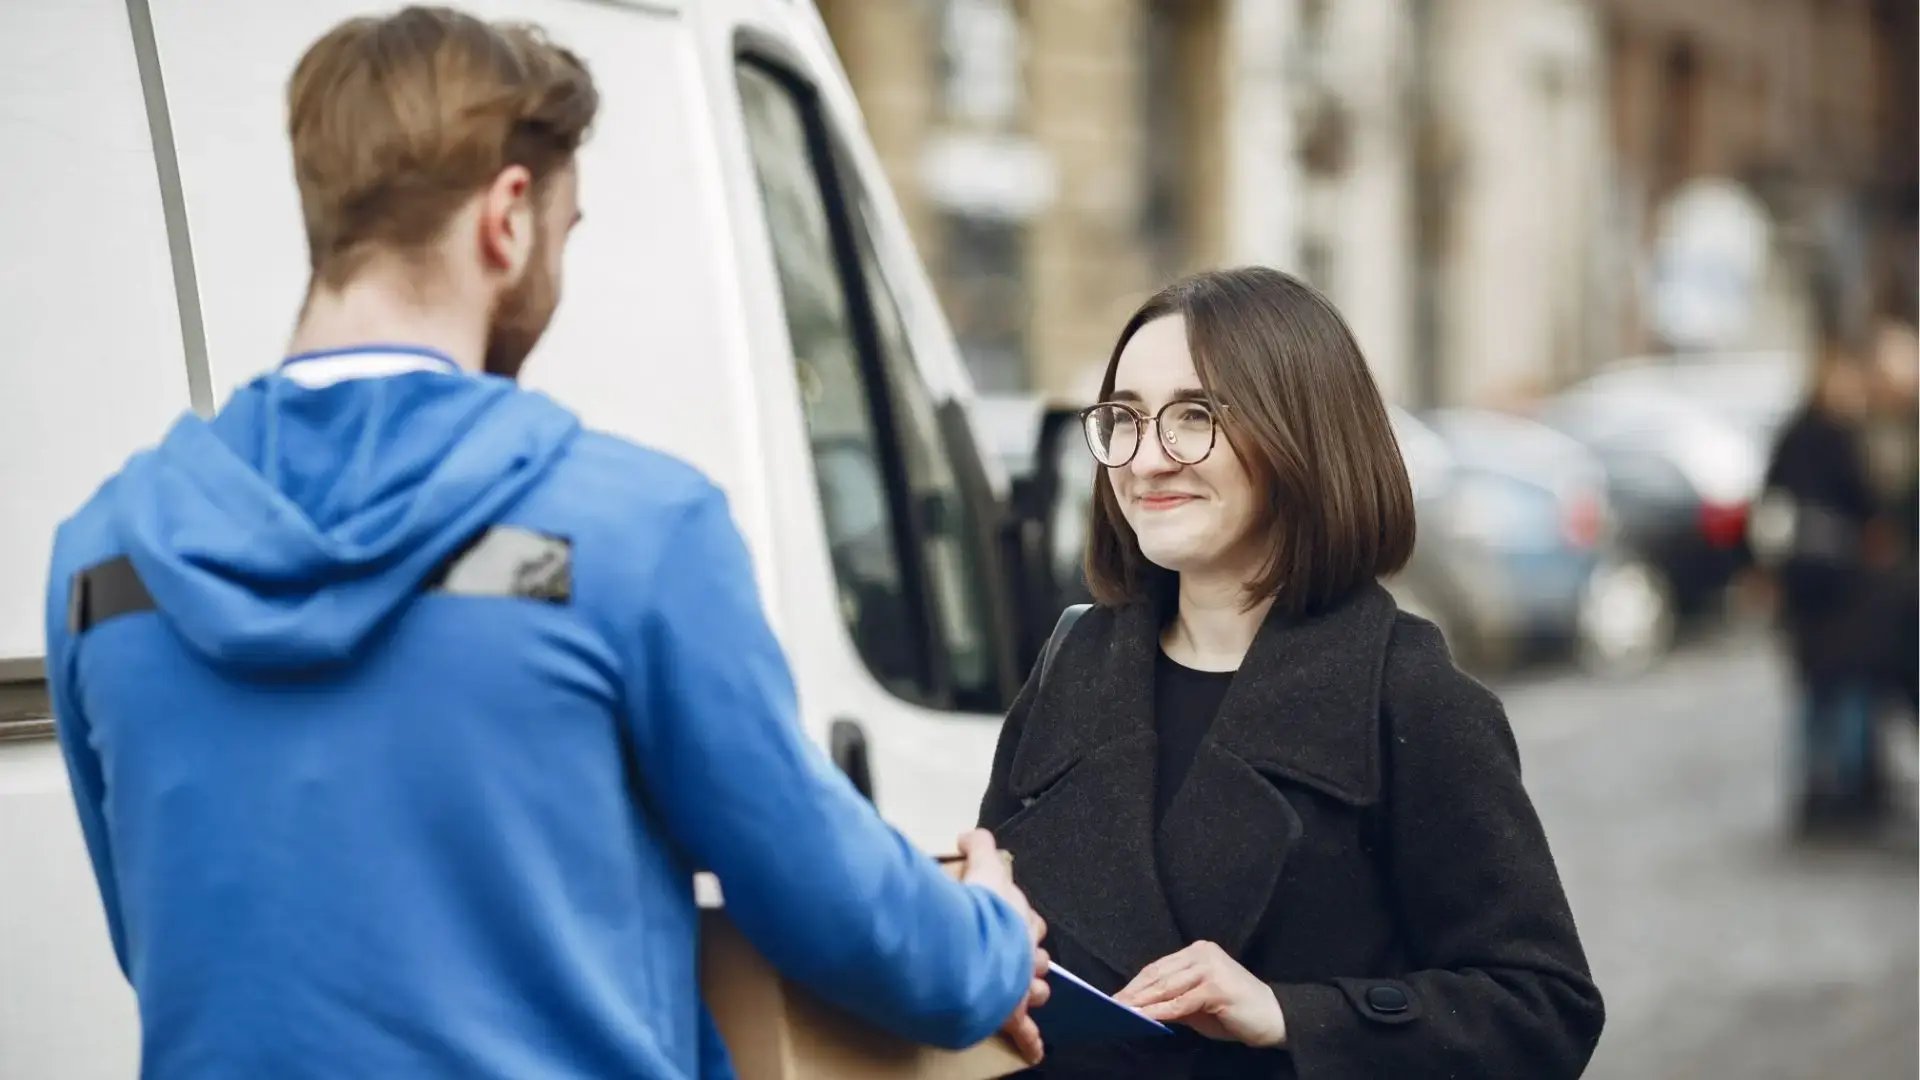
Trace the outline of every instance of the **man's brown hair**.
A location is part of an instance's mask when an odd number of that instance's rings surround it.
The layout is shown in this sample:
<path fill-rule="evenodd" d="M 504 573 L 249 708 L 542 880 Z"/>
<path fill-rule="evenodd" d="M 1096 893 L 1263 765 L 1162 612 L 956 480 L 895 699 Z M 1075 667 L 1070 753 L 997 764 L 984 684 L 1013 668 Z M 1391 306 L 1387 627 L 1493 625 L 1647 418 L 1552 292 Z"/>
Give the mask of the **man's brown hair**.
<path fill-rule="evenodd" d="M 1120 356 L 1135 333 L 1160 317 L 1181 316 L 1201 388 L 1220 405 L 1220 431 L 1246 467 L 1261 505 L 1257 526 L 1266 532 L 1268 560 L 1248 587 L 1250 604 L 1271 595 L 1281 611 L 1298 615 L 1321 611 L 1364 583 L 1400 570 L 1410 557 L 1416 534 L 1410 481 L 1380 393 L 1344 319 L 1320 292 L 1284 272 L 1255 267 L 1203 273 L 1181 280 L 1149 299 L 1126 323 L 1112 351 L 1101 388 L 1101 401 L 1111 399 Z M 1089 586 L 1098 602 L 1112 606 L 1152 600 L 1170 614 L 1178 576 L 1147 560 L 1103 476 L 1096 487 L 1086 564 Z"/>
<path fill-rule="evenodd" d="M 309 48 L 295 69 L 288 88 L 288 124 L 315 282 L 338 288 L 376 247 L 416 251 L 438 237 L 456 210 L 510 164 L 528 168 L 537 186 L 572 160 L 598 109 L 598 94 L 584 63 L 529 24 L 492 24 L 446 8 L 410 7 L 390 16 L 356 18 L 340 24 Z"/>

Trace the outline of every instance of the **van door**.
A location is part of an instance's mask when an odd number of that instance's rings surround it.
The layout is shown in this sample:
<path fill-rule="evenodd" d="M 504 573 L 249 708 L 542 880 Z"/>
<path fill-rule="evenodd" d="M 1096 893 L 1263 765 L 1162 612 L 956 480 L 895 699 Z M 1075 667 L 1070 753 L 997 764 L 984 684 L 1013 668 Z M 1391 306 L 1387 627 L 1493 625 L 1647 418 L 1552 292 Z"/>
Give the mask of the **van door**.
<path fill-rule="evenodd" d="M 818 530 L 790 528 L 781 535 L 782 605 L 793 631 L 785 635 L 811 723 L 828 725 L 830 744 L 840 751 L 864 741 L 880 809 L 917 844 L 942 851 L 972 822 L 997 738 L 999 719 L 1015 681 L 993 544 L 996 509 L 965 425 L 961 382 L 929 380 L 923 347 L 928 331 L 901 302 L 907 291 L 882 257 L 891 222 L 878 215 L 845 133 L 824 103 L 799 50 L 749 37 L 736 63 L 735 82 L 786 339 L 769 376 L 792 381 L 801 423 L 785 401 L 766 422 L 794 482 L 771 482 L 780 521 L 820 523 Z"/>
<path fill-rule="evenodd" d="M 186 344 L 193 316 L 176 302 L 175 272 L 185 267 L 176 193 L 161 183 L 168 165 L 163 111 L 158 113 L 150 36 L 139 35 L 122 0 L 10 6 L 0 31 L 0 133 L 15 198 L 0 214 L 0 308 L 8 348 L 0 360 L 0 1077 L 132 1076 L 138 1070 L 132 997 L 117 972 L 51 726 L 42 677 L 46 576 L 53 532 L 135 448 L 153 441 L 204 385 L 203 356 Z"/>

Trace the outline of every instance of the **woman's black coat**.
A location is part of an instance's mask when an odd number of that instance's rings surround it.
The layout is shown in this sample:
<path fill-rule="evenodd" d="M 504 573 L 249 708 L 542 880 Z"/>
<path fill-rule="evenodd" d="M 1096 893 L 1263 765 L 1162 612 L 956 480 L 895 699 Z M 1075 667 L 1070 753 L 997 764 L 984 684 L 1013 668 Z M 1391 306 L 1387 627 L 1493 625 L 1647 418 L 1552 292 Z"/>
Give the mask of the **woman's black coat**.
<path fill-rule="evenodd" d="M 1015 856 L 1016 877 L 1051 928 L 1048 946 L 1059 963 L 1112 993 L 1148 964 L 1195 941 L 1212 940 L 1275 990 L 1287 1021 L 1289 1049 L 1269 1052 L 1186 1037 L 1104 1051 L 1055 1049 L 1044 1076 L 1510 1078 L 1577 1077 L 1593 1052 L 1604 1016 L 1542 828 L 1522 785 L 1516 746 L 1498 699 L 1456 668 L 1432 625 L 1399 612 L 1386 590 L 1370 584 L 1329 612 L 1307 620 L 1267 619 L 1162 822 L 1154 828 L 1155 741 L 1152 686 L 1161 620 L 1148 606 L 1089 611 L 1060 647 L 1045 683 L 1031 679 L 1007 717 L 980 819 Z"/>

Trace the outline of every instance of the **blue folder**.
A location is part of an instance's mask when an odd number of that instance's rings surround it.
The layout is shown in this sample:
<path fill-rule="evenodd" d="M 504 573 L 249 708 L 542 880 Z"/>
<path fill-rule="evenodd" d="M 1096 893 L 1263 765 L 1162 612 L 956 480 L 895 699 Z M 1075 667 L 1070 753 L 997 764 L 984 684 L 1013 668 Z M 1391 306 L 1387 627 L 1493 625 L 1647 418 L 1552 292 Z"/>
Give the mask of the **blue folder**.
<path fill-rule="evenodd" d="M 1120 1003 L 1056 964 L 1051 966 L 1047 978 L 1052 992 L 1047 1004 L 1033 1011 L 1032 1015 L 1040 1030 L 1043 1040 L 1049 1048 L 1122 1041 L 1171 1035 L 1171 1029 L 1131 1007 Z"/>

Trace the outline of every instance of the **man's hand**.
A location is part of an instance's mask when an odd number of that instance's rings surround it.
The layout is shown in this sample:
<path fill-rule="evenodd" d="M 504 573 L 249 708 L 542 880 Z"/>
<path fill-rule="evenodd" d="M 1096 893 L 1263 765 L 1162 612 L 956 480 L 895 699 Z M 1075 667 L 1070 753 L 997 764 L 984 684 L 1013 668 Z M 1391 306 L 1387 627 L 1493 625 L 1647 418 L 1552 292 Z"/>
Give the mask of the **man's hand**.
<path fill-rule="evenodd" d="M 988 889 L 1018 911 L 1027 922 L 1034 955 L 1033 976 L 1027 996 L 1001 1028 L 1029 1064 L 1039 1064 L 1044 1052 L 1041 1035 L 1029 1012 L 1047 1002 L 1051 990 L 1045 978 L 1051 961 L 1040 945 L 1046 934 L 1045 922 L 1032 909 L 1024 894 L 1013 882 L 1011 871 L 989 832 L 977 829 L 960 836 L 959 848 L 965 860 L 961 881 Z"/>
<path fill-rule="evenodd" d="M 1115 998 L 1162 1022 L 1179 1022 L 1212 1039 L 1238 1042 L 1255 1047 L 1278 1047 L 1286 1044 L 1286 1022 L 1275 992 L 1217 946 L 1204 940 L 1162 959 L 1142 970 Z"/>

